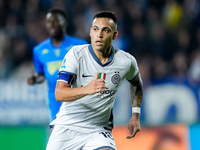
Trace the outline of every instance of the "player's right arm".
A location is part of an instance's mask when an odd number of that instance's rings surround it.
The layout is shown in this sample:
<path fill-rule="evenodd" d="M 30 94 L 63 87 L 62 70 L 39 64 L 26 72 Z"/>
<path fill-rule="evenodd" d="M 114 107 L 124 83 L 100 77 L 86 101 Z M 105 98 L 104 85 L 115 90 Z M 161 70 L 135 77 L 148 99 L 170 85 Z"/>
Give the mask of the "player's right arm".
<path fill-rule="evenodd" d="M 96 75 L 90 82 L 88 85 L 81 87 L 72 87 L 72 86 L 77 78 L 77 74 L 79 74 L 80 67 L 79 64 L 80 57 L 82 56 L 80 50 L 82 50 L 85 48 L 87 48 L 87 46 L 83 45 L 81 46 L 75 46 L 70 50 L 68 51 L 63 60 L 62 65 L 59 71 L 56 88 L 55 91 L 55 96 L 57 101 L 62 102 L 69 101 L 73 101 L 81 98 L 87 95 L 91 95 L 100 92 L 104 92 L 104 91 L 109 88 L 105 86 L 105 82 L 104 79 L 98 79 L 98 72 Z"/>
<path fill-rule="evenodd" d="M 107 90 L 108 88 L 109 87 L 105 86 L 105 82 L 104 79 L 98 79 L 99 74 L 97 72 L 97 74 L 93 80 L 86 86 L 81 87 L 71 88 L 70 82 L 71 84 L 70 78 L 68 78 L 64 81 L 62 81 L 58 80 L 57 83 L 55 91 L 55 96 L 57 101 L 59 102 L 63 102 L 76 100 L 81 98 L 87 95 L 91 95 L 100 92 L 104 92 L 106 88 Z M 67 74 L 66 75 L 67 77 Z M 59 77 L 58 78 L 59 80 Z"/>

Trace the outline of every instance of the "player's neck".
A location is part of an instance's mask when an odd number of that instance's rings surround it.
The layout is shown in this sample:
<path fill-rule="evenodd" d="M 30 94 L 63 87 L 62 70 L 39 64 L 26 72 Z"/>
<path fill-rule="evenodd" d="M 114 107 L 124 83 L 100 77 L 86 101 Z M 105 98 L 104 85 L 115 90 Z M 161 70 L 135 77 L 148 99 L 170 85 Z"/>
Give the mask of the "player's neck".
<path fill-rule="evenodd" d="M 106 58 L 102 57 L 98 57 L 99 61 L 103 64 L 107 63 L 109 59 L 109 57 Z"/>
<path fill-rule="evenodd" d="M 64 38 L 64 36 L 60 36 L 62 37 L 57 38 L 59 37 L 55 38 L 57 37 L 52 37 L 51 41 L 52 43 L 55 47 L 59 47 L 62 42 Z"/>
<path fill-rule="evenodd" d="M 111 54 L 112 48 L 113 47 L 109 47 L 107 50 L 101 51 L 94 50 L 96 51 L 94 51 L 97 57 L 102 64 L 103 64 L 107 63 Z"/>

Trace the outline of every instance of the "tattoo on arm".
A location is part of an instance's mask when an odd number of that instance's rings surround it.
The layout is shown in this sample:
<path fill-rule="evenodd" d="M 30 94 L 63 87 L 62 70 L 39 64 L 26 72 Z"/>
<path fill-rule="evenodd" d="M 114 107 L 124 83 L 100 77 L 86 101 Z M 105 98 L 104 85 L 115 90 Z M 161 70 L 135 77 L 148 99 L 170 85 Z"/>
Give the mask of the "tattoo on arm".
<path fill-rule="evenodd" d="M 129 81 L 130 83 L 130 91 L 131 97 L 132 107 L 141 107 L 142 100 L 143 96 L 143 88 L 142 81 L 140 75 L 136 75 L 138 76 L 133 80 Z"/>

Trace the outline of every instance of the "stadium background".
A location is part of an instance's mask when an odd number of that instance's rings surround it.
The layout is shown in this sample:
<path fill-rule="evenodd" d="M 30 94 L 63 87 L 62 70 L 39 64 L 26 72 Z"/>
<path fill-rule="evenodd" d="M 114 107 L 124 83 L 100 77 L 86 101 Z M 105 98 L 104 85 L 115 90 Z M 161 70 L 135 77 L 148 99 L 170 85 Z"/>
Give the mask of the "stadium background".
<path fill-rule="evenodd" d="M 0 0 L 0 150 L 44 150 L 48 137 L 48 105 L 46 95 L 47 86 L 46 83 L 39 85 L 31 86 L 27 85 L 26 81 L 28 76 L 33 73 L 34 69 L 32 62 L 32 49 L 34 46 L 48 37 L 44 24 L 47 10 L 53 6 L 63 8 L 68 12 L 69 18 L 68 34 L 87 40 L 90 43 L 89 30 L 91 26 L 92 18 L 97 11 L 106 9 L 114 11 L 118 18 L 118 25 L 119 37 L 114 41 L 114 45 L 130 53 L 136 57 L 144 83 L 144 98 L 142 106 L 141 119 L 142 130 L 136 137 L 130 140 L 125 140 L 128 133 L 126 126 L 131 116 L 131 112 L 129 94 L 129 88 L 128 83 L 124 81 L 118 93 L 115 105 L 114 104 L 115 126 L 113 133 L 116 140 L 118 150 L 161 150 L 165 149 L 174 150 L 200 150 L 199 140 L 200 130 L 200 0 L 90 0 Z"/>

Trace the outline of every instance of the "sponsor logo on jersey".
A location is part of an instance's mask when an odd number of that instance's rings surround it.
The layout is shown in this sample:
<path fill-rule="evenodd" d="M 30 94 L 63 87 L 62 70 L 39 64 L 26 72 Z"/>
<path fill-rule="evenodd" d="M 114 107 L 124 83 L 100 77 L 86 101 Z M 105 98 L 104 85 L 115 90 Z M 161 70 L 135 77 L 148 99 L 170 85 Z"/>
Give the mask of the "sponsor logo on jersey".
<path fill-rule="evenodd" d="M 104 92 L 100 92 L 98 93 L 105 94 L 110 94 L 114 93 L 114 90 L 105 90 Z"/>
<path fill-rule="evenodd" d="M 92 77 L 92 75 L 88 75 L 82 74 L 82 77 Z"/>
<path fill-rule="evenodd" d="M 52 61 L 47 63 L 47 69 L 50 75 L 54 75 L 52 74 L 57 73 L 61 66 L 62 62 L 63 61 L 58 60 L 60 61 Z"/>
<path fill-rule="evenodd" d="M 118 84 L 121 80 L 121 76 L 120 78 L 119 72 L 114 72 L 116 73 L 112 76 L 111 80 L 113 84 Z"/>

